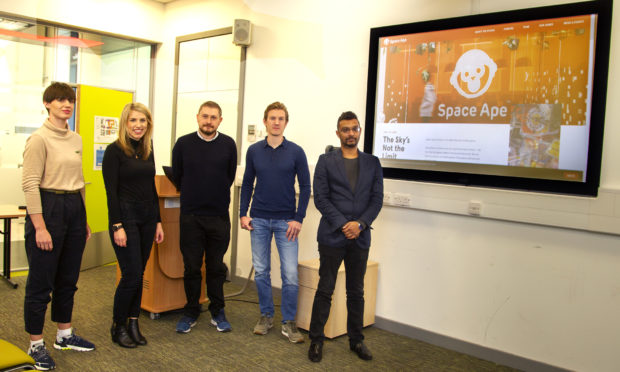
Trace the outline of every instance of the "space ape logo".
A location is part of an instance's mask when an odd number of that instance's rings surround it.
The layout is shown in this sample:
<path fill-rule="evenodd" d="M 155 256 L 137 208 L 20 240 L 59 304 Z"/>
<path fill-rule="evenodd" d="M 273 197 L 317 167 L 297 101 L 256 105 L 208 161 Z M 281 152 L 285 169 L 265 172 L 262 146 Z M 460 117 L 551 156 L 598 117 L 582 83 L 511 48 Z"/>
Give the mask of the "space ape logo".
<path fill-rule="evenodd" d="M 477 49 L 472 49 L 463 54 L 457 62 L 453 73 L 450 78 L 451 85 L 464 97 L 470 99 L 482 96 L 489 88 L 497 71 L 497 65 L 484 51 Z M 486 120 L 483 122 L 504 123 L 508 120 L 509 111 L 507 106 L 499 105 L 501 106 L 494 105 L 484 101 L 481 106 L 475 105 L 458 105 L 452 106 L 442 103 L 438 105 L 437 114 L 440 118 L 454 122 L 465 122 L 473 120 Z"/>
<path fill-rule="evenodd" d="M 486 92 L 490 86 L 497 70 L 497 65 L 484 51 L 477 49 L 472 49 L 463 54 L 459 59 L 451 76 L 450 81 L 451 85 L 464 97 L 469 98 L 475 98 L 480 96 Z"/>

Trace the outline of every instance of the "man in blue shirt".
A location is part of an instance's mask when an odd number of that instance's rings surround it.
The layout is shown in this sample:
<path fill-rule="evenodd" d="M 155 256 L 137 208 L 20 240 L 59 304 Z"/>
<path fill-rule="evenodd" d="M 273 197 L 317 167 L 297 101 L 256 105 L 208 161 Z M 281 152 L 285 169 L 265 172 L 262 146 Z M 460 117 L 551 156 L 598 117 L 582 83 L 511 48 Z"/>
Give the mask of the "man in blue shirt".
<path fill-rule="evenodd" d="M 241 227 L 251 232 L 252 259 L 255 272 L 255 280 L 258 292 L 261 317 L 254 328 L 254 334 L 265 335 L 273 325 L 274 309 L 270 273 L 272 235 L 275 239 L 280 259 L 282 286 L 282 334 L 294 343 L 304 342 L 304 338 L 297 329 L 295 321 L 297 307 L 298 287 L 298 237 L 309 200 L 311 187 L 307 160 L 303 149 L 283 136 L 289 117 L 286 106 L 279 102 L 274 102 L 265 109 L 263 121 L 267 132 L 267 137 L 249 147 L 246 156 L 246 166 L 241 190 L 240 219 Z M 295 176 L 299 185 L 299 201 L 296 209 L 295 190 Z M 252 198 L 252 204 L 249 218 L 247 212 Z"/>

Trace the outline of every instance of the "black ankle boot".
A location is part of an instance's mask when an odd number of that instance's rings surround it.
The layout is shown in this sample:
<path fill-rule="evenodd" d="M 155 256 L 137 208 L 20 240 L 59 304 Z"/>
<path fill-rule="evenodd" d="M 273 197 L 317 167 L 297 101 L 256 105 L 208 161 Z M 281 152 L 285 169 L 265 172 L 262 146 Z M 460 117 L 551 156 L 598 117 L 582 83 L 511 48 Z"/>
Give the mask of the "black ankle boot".
<path fill-rule="evenodd" d="M 113 322 L 110 330 L 111 334 L 112 341 L 115 342 L 116 336 L 116 330 L 115 323 Z"/>
<path fill-rule="evenodd" d="M 129 348 L 133 348 L 137 347 L 136 343 L 132 340 L 128 333 L 127 328 L 125 324 L 114 322 L 111 331 L 112 341 L 116 343 L 122 347 Z"/>
<path fill-rule="evenodd" d="M 141 333 L 139 329 L 138 323 L 138 319 L 134 319 L 130 318 L 128 324 L 128 331 L 129 335 L 134 342 L 139 345 L 146 345 L 147 343 L 146 339 L 145 338 Z"/>

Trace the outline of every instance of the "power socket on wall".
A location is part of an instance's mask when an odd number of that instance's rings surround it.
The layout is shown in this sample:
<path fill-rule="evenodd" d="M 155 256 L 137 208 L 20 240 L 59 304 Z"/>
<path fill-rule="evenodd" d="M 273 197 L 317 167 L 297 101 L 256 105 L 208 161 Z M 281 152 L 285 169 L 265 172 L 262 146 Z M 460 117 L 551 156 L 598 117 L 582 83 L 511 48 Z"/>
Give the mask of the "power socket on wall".
<path fill-rule="evenodd" d="M 407 207 L 407 208 L 411 207 L 411 201 L 412 199 L 411 194 L 405 193 L 384 192 L 384 196 L 383 201 L 384 205 L 396 206 L 403 207 Z"/>
<path fill-rule="evenodd" d="M 392 193 L 390 192 L 384 192 L 383 204 L 386 205 L 392 205 Z"/>
<path fill-rule="evenodd" d="M 406 207 L 410 207 L 411 203 L 411 194 L 405 193 L 393 193 L 392 195 L 391 202 L 392 200 L 392 205 L 397 206 Z"/>
<path fill-rule="evenodd" d="M 482 202 L 480 201 L 472 200 L 469 202 L 468 209 L 468 214 L 474 216 L 480 216 L 481 214 Z"/>

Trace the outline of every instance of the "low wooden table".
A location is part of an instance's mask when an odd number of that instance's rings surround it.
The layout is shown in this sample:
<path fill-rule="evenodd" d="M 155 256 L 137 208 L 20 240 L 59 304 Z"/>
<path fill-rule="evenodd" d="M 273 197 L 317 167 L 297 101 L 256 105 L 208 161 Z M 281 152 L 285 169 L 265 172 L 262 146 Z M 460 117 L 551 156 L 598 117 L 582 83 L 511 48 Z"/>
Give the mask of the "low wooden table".
<path fill-rule="evenodd" d="M 20 210 L 16 205 L 0 205 L 0 219 L 4 219 L 4 230 L 0 232 L 0 234 L 4 235 L 3 254 L 3 269 L 2 278 L 4 279 L 12 285 L 15 290 L 18 286 L 18 284 L 10 280 L 11 270 L 10 272 L 11 260 L 11 221 L 14 219 L 26 216 L 26 210 Z"/>
<path fill-rule="evenodd" d="M 298 328 L 309 330 L 313 303 L 319 279 L 318 271 L 319 267 L 319 259 L 299 262 L 298 268 L 299 282 L 297 317 L 296 321 Z M 339 269 L 333 295 L 329 317 L 324 329 L 324 333 L 327 338 L 334 338 L 347 333 L 347 318 L 345 276 L 344 262 Z M 364 297 L 365 301 L 363 325 L 365 327 L 374 324 L 375 320 L 376 295 L 377 287 L 378 263 L 368 260 L 366 274 L 364 280 Z"/>

